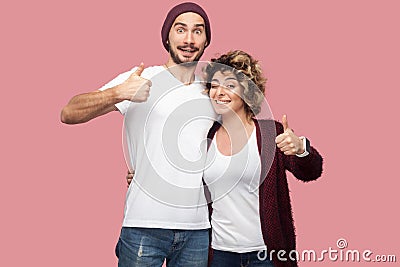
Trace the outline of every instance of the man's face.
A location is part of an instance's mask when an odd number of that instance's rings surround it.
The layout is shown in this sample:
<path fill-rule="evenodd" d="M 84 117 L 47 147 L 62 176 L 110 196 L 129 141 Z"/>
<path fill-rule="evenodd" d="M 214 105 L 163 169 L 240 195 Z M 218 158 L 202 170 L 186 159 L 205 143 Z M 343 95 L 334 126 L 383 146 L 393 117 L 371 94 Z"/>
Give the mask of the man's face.
<path fill-rule="evenodd" d="M 204 52 L 205 47 L 207 44 L 207 40 L 205 30 L 205 26 L 204 21 L 202 17 L 196 13 L 191 12 L 187 12 L 180 15 L 176 18 L 170 30 L 169 35 L 168 41 L 171 59 L 177 64 L 192 62 L 199 60 Z"/>

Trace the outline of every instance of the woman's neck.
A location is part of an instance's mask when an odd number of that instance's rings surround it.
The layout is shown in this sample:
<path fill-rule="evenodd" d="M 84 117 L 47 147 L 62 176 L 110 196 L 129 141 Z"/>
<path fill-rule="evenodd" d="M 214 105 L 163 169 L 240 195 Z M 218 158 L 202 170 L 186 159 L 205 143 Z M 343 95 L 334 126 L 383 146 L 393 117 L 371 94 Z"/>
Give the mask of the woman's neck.
<path fill-rule="evenodd" d="M 239 131 L 244 128 L 246 129 L 251 128 L 254 124 L 253 120 L 247 116 L 247 115 L 244 111 L 239 113 L 235 113 L 223 114 L 222 117 L 222 126 L 229 132 L 235 132 Z"/>
<path fill-rule="evenodd" d="M 222 115 L 222 127 L 218 128 L 216 140 L 219 151 L 223 154 L 228 156 L 233 155 L 237 153 L 242 150 L 247 143 L 254 129 L 254 121 L 250 119 L 245 115 L 234 114 L 232 117 L 227 114 Z"/>

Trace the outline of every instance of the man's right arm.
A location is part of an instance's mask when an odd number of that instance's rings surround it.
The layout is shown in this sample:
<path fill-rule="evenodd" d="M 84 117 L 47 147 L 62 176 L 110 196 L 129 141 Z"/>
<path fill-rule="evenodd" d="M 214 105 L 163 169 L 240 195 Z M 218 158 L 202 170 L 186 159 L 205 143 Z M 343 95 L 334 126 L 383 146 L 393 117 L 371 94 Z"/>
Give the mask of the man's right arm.
<path fill-rule="evenodd" d="M 128 76 L 128 79 L 121 84 L 102 91 L 98 91 L 81 94 L 74 96 L 65 107 L 61 110 L 61 122 L 68 124 L 77 124 L 86 122 L 97 117 L 117 110 L 115 104 L 125 100 L 129 100 L 135 102 L 143 102 L 147 101 L 151 84 L 151 81 L 140 77 L 140 76 L 144 68 L 143 62 L 132 75 Z"/>
<path fill-rule="evenodd" d="M 61 122 L 68 124 L 77 124 L 86 122 L 92 119 L 97 117 L 108 113 L 117 110 L 115 104 L 119 102 L 116 97 L 111 88 L 106 90 L 86 93 L 74 96 L 65 107 L 61 110 Z"/>

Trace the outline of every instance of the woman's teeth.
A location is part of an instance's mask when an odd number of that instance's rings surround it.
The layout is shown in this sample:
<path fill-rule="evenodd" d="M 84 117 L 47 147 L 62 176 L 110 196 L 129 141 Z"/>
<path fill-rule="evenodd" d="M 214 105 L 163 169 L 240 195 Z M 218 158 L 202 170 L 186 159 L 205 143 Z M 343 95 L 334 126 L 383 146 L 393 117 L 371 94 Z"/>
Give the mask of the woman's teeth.
<path fill-rule="evenodd" d="M 230 100 L 215 100 L 217 104 L 227 104 L 231 102 Z"/>

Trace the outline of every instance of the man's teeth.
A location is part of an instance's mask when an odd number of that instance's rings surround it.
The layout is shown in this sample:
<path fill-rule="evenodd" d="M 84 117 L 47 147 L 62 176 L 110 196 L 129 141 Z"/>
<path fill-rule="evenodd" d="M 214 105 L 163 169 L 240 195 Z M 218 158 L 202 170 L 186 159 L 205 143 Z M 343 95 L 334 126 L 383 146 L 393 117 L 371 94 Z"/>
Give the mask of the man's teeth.
<path fill-rule="evenodd" d="M 197 50 L 193 49 L 194 50 L 188 49 L 181 49 L 182 51 L 187 52 L 194 52 Z"/>
<path fill-rule="evenodd" d="M 231 102 L 230 100 L 216 100 L 216 103 L 219 104 L 227 104 Z"/>

